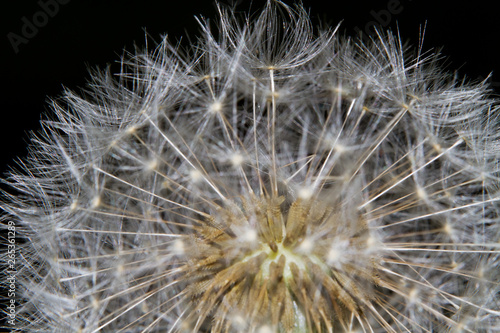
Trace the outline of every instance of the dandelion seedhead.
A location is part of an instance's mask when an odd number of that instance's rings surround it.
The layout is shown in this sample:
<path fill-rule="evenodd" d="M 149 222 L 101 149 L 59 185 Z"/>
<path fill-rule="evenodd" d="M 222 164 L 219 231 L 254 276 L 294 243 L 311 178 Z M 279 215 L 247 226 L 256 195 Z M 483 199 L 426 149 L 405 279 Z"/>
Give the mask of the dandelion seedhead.
<path fill-rule="evenodd" d="M 217 30 L 202 21 L 202 36 L 192 49 L 182 52 L 165 40 L 152 51 L 137 52 L 124 58 L 119 75 L 95 74 L 84 98 L 70 92 L 52 105 L 58 120 L 43 121 L 43 132 L 34 138 L 29 157 L 6 180 L 18 193 L 4 196 L 1 206 L 26 239 L 19 258 L 23 266 L 16 275 L 23 292 L 20 323 L 29 332 L 294 332 L 500 332 L 500 155 L 499 106 L 483 83 L 466 83 L 440 69 L 437 55 L 409 49 L 390 33 L 380 34 L 370 42 L 337 37 L 336 29 L 315 31 L 304 8 L 269 0 L 258 16 L 243 18 L 221 7 Z"/>

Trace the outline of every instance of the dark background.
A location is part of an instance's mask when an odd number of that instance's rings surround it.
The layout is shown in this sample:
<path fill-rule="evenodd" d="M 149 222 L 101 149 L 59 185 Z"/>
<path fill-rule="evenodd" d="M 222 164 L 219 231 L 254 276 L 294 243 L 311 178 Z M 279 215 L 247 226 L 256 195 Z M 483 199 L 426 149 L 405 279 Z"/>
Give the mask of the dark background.
<path fill-rule="evenodd" d="M 38 0 L 17 0 L 2 3 L 1 18 L 1 83 L 0 153 L 0 172 L 5 172 L 16 156 L 25 156 L 30 131 L 40 130 L 39 121 L 43 113 L 50 112 L 46 102 L 48 97 L 57 97 L 62 92 L 63 86 L 76 90 L 84 86 L 88 77 L 88 68 L 103 67 L 119 59 L 123 49 L 132 50 L 135 43 L 142 47 L 145 43 L 145 30 L 155 40 L 167 32 L 171 41 L 179 40 L 185 34 L 194 38 L 199 30 L 195 14 L 215 19 L 217 15 L 213 0 L 196 1 L 188 0 L 173 1 L 143 0 L 130 1 L 120 0 L 58 0 L 67 3 L 59 5 L 57 12 L 38 28 L 38 32 L 25 43 L 19 45 L 17 54 L 8 38 L 9 32 L 20 36 L 26 20 L 33 22 L 34 16 L 43 19 L 39 14 L 42 8 Z M 382 14 L 384 28 L 399 29 L 403 39 L 418 45 L 419 28 L 427 22 L 424 46 L 424 50 L 442 48 L 448 68 L 472 79 L 484 78 L 493 71 L 492 81 L 497 93 L 500 89 L 499 50 L 500 41 L 497 12 L 483 1 L 472 1 L 466 6 L 450 1 L 436 1 L 400 0 L 394 15 L 383 17 L 388 6 L 394 6 L 395 0 L 373 0 L 368 2 L 327 0 L 303 0 L 305 7 L 310 10 L 315 23 L 324 22 L 335 26 L 342 19 L 341 32 L 354 36 L 356 28 L 363 30 L 368 22 L 375 21 L 376 13 Z M 236 2 L 238 10 L 247 10 L 251 4 L 249 0 L 231 1 Z M 265 1 L 254 1 L 252 8 L 259 8 Z M 57 0 L 41 0 L 43 4 Z M 183 38 L 182 44 L 187 46 L 188 40 Z M 232 0 L 223 0 L 222 4 Z"/>

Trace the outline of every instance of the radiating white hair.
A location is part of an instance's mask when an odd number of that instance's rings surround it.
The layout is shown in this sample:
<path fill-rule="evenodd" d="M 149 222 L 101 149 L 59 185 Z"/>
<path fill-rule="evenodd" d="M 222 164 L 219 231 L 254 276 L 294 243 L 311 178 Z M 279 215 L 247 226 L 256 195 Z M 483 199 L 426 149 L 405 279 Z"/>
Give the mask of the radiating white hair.
<path fill-rule="evenodd" d="M 499 107 L 484 83 L 465 83 L 440 69 L 437 55 L 406 48 L 392 33 L 381 33 L 369 42 L 337 37 L 335 29 L 317 32 L 303 8 L 269 0 L 256 18 L 242 18 L 219 6 L 218 36 L 202 21 L 202 35 L 190 51 L 182 52 L 165 40 L 157 48 L 125 57 L 120 75 L 94 74 L 89 93 L 83 97 L 67 91 L 62 103 L 52 103 L 56 120 L 45 120 L 20 170 L 11 172 L 7 180 L 18 194 L 4 196 L 0 205 L 5 211 L 3 221 L 14 221 L 18 235 L 27 241 L 18 253 L 19 270 L 17 277 L 23 300 L 18 316 L 20 329 L 34 332 L 500 332 L 500 169 Z"/>

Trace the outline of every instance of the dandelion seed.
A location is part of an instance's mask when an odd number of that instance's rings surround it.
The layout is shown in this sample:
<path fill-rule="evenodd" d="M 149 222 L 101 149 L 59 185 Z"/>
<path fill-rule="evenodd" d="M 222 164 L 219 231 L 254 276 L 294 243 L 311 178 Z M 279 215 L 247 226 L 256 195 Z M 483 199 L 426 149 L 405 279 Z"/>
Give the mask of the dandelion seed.
<path fill-rule="evenodd" d="M 18 280 L 22 293 L 20 330 L 32 332 L 248 332 L 252 333 L 353 332 L 498 332 L 500 325 L 500 107 L 483 83 L 464 83 L 440 69 L 437 55 L 407 48 L 393 34 L 381 32 L 370 42 L 341 38 L 335 28 L 316 32 L 302 6 L 291 7 L 280 1 L 269 1 L 256 18 L 241 18 L 220 6 L 219 37 L 215 38 L 207 22 L 202 22 L 202 36 L 190 52 L 181 52 L 165 40 L 156 47 L 125 59 L 119 76 L 93 76 L 92 95 L 79 97 L 67 91 L 64 105 L 53 104 L 58 119 L 44 122 L 43 135 L 33 141 L 30 157 L 5 180 L 22 194 L 2 197 L 3 218 L 15 220 L 25 239 Z"/>
<path fill-rule="evenodd" d="M 313 189 L 306 187 L 302 187 L 304 188 L 300 188 L 298 192 L 298 197 L 302 199 L 303 200 L 307 200 L 311 199 L 311 198 L 314 194 L 314 189 Z"/>
<path fill-rule="evenodd" d="M 203 180 L 203 176 L 201 172 L 198 170 L 194 169 L 189 171 L 189 176 L 191 180 L 194 184 L 199 183 Z"/>
<path fill-rule="evenodd" d="M 145 164 L 145 170 L 151 172 L 149 171 L 153 171 L 158 167 L 159 163 L 157 160 L 154 159 Z"/>
<path fill-rule="evenodd" d="M 210 105 L 209 110 L 210 112 L 216 114 L 221 112 L 223 107 L 221 102 L 217 101 L 215 101 Z"/>
<path fill-rule="evenodd" d="M 100 196 L 96 196 L 91 200 L 90 205 L 90 207 L 94 209 L 98 208 L 102 203 Z M 74 207 L 74 203 L 71 203 L 73 204 L 70 207 L 73 211 Z"/>
<path fill-rule="evenodd" d="M 234 168 L 238 168 L 241 167 L 244 162 L 244 156 L 238 153 L 235 153 L 231 155 L 230 159 L 231 163 Z"/>

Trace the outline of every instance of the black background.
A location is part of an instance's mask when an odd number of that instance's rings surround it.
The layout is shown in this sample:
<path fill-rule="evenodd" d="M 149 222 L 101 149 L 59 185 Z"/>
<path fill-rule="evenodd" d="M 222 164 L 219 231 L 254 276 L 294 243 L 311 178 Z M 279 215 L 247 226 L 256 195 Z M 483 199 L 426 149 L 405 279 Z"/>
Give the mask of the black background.
<path fill-rule="evenodd" d="M 1 16 L 1 83 L 0 153 L 0 172 L 5 172 L 16 156 L 25 156 L 30 131 L 40 130 L 39 121 L 44 113 L 51 112 L 47 106 L 47 98 L 59 96 L 64 86 L 74 90 L 84 86 L 88 77 L 88 68 L 103 67 L 119 59 L 123 49 L 132 50 L 134 45 L 145 46 L 145 30 L 154 39 L 159 40 L 161 35 L 168 33 L 170 40 L 175 41 L 187 34 L 194 38 L 199 30 L 195 15 L 213 18 L 217 16 L 213 0 L 196 1 L 110 0 L 63 0 L 69 3 L 60 6 L 57 13 L 38 29 L 38 33 L 25 44 L 20 44 L 17 54 L 7 36 L 11 33 L 22 35 L 23 17 L 33 23 L 33 16 L 42 9 L 37 0 L 17 0 L 2 3 Z M 419 29 L 426 23 L 424 50 L 443 48 L 448 68 L 472 79 L 485 78 L 492 72 L 493 89 L 500 90 L 499 60 L 500 32 L 497 21 L 497 12 L 483 1 L 470 1 L 466 6 L 454 1 L 435 1 L 399 0 L 399 13 L 391 15 L 385 28 L 400 29 L 402 39 L 418 45 Z M 335 25 L 342 20 L 341 32 L 353 36 L 356 27 L 363 30 L 367 22 L 374 21 L 374 13 L 380 13 L 396 0 L 373 0 L 368 2 L 352 1 L 318 0 L 304 1 L 305 7 L 310 10 L 315 23 L 324 22 Z M 247 0 L 232 0 L 237 3 L 237 10 L 247 10 L 251 2 Z M 254 1 L 251 8 L 259 8 L 264 1 Z M 181 42 L 188 46 L 188 41 L 185 37 Z M 41 0 L 45 3 L 56 0 Z M 222 0 L 228 4 L 231 0 Z M 293 1 L 284 1 L 289 4 Z"/>

